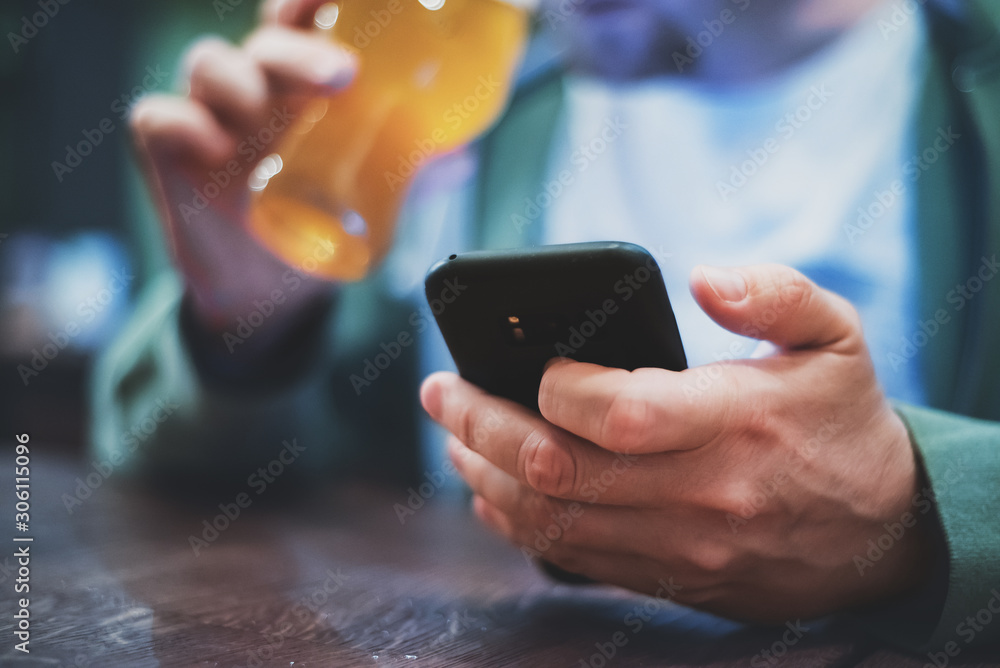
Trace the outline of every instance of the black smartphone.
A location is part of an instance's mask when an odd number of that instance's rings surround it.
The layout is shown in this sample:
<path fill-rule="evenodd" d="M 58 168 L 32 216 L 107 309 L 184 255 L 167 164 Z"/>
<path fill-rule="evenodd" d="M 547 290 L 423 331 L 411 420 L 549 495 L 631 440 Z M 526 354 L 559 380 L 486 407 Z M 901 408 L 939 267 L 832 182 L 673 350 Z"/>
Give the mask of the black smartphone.
<path fill-rule="evenodd" d="M 505 397 L 537 411 L 538 390 L 546 362 L 555 356 L 630 370 L 650 367 L 681 371 L 688 366 L 669 298 L 659 268 L 653 257 L 641 246 L 619 242 L 596 242 L 494 251 L 480 251 L 448 256 L 431 267 L 425 281 L 426 297 L 461 376 L 494 395 Z M 586 584 L 594 581 L 541 560 L 540 567 L 553 578 L 569 584 Z"/>
<path fill-rule="evenodd" d="M 556 356 L 629 370 L 651 367 L 680 371 L 687 367 L 684 351 L 660 269 L 650 253 L 638 245 L 620 242 L 593 242 L 496 251 L 476 251 L 448 257 L 432 266 L 425 280 L 426 297 L 461 376 L 487 391 L 537 410 L 538 390 L 546 362 Z"/>

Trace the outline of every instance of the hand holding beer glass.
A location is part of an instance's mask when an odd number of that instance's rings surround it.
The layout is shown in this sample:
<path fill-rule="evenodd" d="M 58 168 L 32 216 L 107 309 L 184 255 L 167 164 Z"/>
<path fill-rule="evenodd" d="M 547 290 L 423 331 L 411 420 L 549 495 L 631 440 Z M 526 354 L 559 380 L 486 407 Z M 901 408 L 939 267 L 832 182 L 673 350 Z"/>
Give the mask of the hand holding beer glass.
<path fill-rule="evenodd" d="M 249 181 L 252 195 L 249 222 L 252 233 L 268 249 L 289 264 L 298 264 L 321 243 L 328 252 L 313 273 L 328 279 L 347 281 L 362 279 L 391 247 L 395 222 L 413 173 L 434 155 L 454 149 L 476 137 L 493 123 L 505 106 L 512 74 L 520 56 L 527 29 L 527 12 L 500 0 L 342 0 L 322 6 L 316 14 L 316 25 L 330 32 L 333 39 L 356 53 L 360 69 L 352 84 L 338 95 L 309 103 L 274 155 L 266 157 Z"/>
<path fill-rule="evenodd" d="M 186 96 L 152 94 L 133 109 L 131 124 L 140 158 L 160 207 L 162 223 L 187 290 L 195 322 L 213 332 L 224 333 L 278 287 L 287 299 L 266 329 L 253 337 L 252 347 L 267 348 L 308 304 L 330 290 L 331 281 L 359 280 L 377 264 L 391 245 L 395 220 L 413 174 L 432 157 L 473 139 L 491 124 L 503 109 L 527 30 L 527 12 L 496 0 L 427 0 L 431 7 L 409 0 L 265 0 L 262 24 L 239 46 L 214 38 L 202 39 L 190 48 L 185 59 L 188 88 Z"/>

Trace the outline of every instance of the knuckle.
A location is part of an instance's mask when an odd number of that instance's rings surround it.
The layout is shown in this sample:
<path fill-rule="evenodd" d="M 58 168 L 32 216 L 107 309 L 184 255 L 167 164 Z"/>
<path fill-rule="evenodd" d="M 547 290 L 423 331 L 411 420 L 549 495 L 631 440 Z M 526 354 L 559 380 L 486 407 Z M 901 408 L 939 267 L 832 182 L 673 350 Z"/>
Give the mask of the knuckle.
<path fill-rule="evenodd" d="M 780 388 L 771 385 L 755 384 L 737 374 L 731 374 L 722 390 L 726 399 L 720 404 L 716 440 L 720 442 L 738 442 L 745 445 L 756 443 L 772 443 L 780 433 L 780 427 L 769 407 L 781 399 Z"/>
<path fill-rule="evenodd" d="M 252 58 L 259 61 L 264 59 L 271 53 L 280 48 L 282 39 L 285 33 L 283 28 L 269 25 L 254 31 L 251 35 L 247 37 L 243 44 L 243 51 Z"/>
<path fill-rule="evenodd" d="M 199 103 L 160 93 L 154 93 L 140 99 L 130 111 L 127 120 L 128 126 L 138 149 L 144 153 L 156 152 L 165 145 L 172 146 L 175 139 L 192 131 L 196 132 L 201 129 L 199 122 Z"/>
<path fill-rule="evenodd" d="M 455 423 L 457 430 L 455 434 L 462 442 L 473 448 L 479 444 L 476 438 L 476 432 L 477 416 L 476 411 L 472 405 L 464 405 L 459 408 L 456 416 Z"/>
<path fill-rule="evenodd" d="M 796 312 L 806 308 L 813 294 L 813 284 L 803 275 L 797 271 L 792 271 L 789 278 L 778 283 L 776 299 L 776 307 Z"/>
<path fill-rule="evenodd" d="M 729 515 L 734 515 L 746 519 L 748 515 L 752 515 L 752 487 L 742 480 L 722 484 L 715 488 L 708 502 L 709 507 L 716 511 Z"/>
<path fill-rule="evenodd" d="M 706 403 L 706 410 L 711 411 L 711 417 L 707 417 L 703 428 L 698 431 L 698 441 L 690 445 L 704 446 L 708 445 L 717 446 L 723 445 L 735 439 L 742 439 L 746 433 L 752 432 L 752 422 L 757 419 L 760 405 L 760 398 L 753 393 L 748 391 L 738 373 L 732 373 L 729 367 L 720 364 L 719 382 L 712 388 L 714 394 Z M 762 391 L 757 389 L 756 395 Z"/>
<path fill-rule="evenodd" d="M 619 451 L 627 453 L 639 450 L 644 443 L 651 427 L 652 415 L 648 401 L 644 398 L 634 394 L 626 387 L 616 395 L 607 411 L 601 431 L 602 442 L 612 445 Z"/>
<path fill-rule="evenodd" d="M 568 449 L 554 439 L 551 434 L 539 428 L 530 431 L 522 442 L 520 453 L 520 468 L 522 477 L 529 486 L 542 494 L 565 498 L 570 497 L 575 490 L 578 467 L 574 457 Z"/>
<path fill-rule="evenodd" d="M 735 552 L 728 544 L 721 542 L 711 542 L 703 541 L 694 547 L 692 552 L 689 556 L 689 561 L 694 568 L 704 574 L 718 576 L 730 571 L 735 563 Z"/>
<path fill-rule="evenodd" d="M 460 407 L 457 421 L 459 430 L 458 435 L 461 440 L 471 446 L 479 446 L 490 440 L 503 426 L 506 420 L 503 414 L 492 408 L 485 408 L 471 403 Z"/>
<path fill-rule="evenodd" d="M 260 60 L 260 56 L 262 52 L 264 42 L 266 41 L 266 31 L 269 30 L 265 28 L 257 31 L 247 37 L 242 46 L 242 51 L 255 60 Z"/>
<path fill-rule="evenodd" d="M 133 106 L 129 113 L 128 120 L 129 127 L 132 132 L 143 137 L 153 131 L 156 127 L 156 110 L 161 104 L 157 95 L 150 95 L 142 98 Z"/>
<path fill-rule="evenodd" d="M 196 80 L 204 77 L 205 75 L 231 47 L 227 42 L 215 37 L 206 37 L 196 42 L 189 48 L 184 60 L 185 69 L 190 80 Z"/>

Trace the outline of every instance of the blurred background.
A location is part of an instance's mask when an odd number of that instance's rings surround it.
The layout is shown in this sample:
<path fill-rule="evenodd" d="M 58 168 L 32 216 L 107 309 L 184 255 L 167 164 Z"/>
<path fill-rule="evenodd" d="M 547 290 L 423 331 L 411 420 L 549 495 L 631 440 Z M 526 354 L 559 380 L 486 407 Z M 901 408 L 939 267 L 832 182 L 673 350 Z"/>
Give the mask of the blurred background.
<path fill-rule="evenodd" d="M 4 0 L 0 5 L 0 83 L 4 92 L 0 99 L 0 340 L 0 435 L 31 431 L 33 440 L 82 445 L 86 427 L 86 375 L 94 356 L 125 322 L 137 287 L 166 260 L 148 229 L 155 228 L 154 212 L 133 158 L 127 126 L 128 111 L 138 98 L 150 92 L 175 90 L 180 74 L 180 57 L 186 45 L 200 35 L 215 34 L 237 40 L 251 28 L 257 11 L 257 0 Z"/>

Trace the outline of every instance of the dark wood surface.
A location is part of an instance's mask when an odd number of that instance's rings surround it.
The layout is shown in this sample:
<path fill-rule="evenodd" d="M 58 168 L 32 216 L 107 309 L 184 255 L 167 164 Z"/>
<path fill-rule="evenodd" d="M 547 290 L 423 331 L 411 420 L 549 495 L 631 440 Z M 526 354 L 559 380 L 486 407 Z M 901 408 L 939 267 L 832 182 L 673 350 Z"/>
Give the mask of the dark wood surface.
<path fill-rule="evenodd" d="M 525 561 L 520 552 L 480 529 L 460 499 L 439 494 L 401 525 L 392 506 L 406 503 L 406 491 L 344 484 L 303 491 L 299 482 L 279 479 L 196 557 L 188 541 L 231 495 L 204 493 L 205 500 L 193 501 L 108 479 L 69 514 L 62 499 L 88 471 L 86 464 L 70 454 L 44 453 L 34 448 L 32 476 L 31 655 L 15 652 L 12 631 L 13 598 L 11 481 L 2 479 L 0 554 L 0 665 L 76 666 L 568 666 L 923 666 L 928 658 L 895 653 L 842 622 L 807 623 L 808 632 L 778 660 L 767 662 L 760 653 L 781 640 L 782 629 L 742 626 L 609 587 L 559 585 L 548 580 Z M 966 652 L 949 666 L 1000 666 L 996 661 Z M 638 630 L 625 616 L 647 604 L 656 614 Z M 608 647 L 617 632 L 625 642 L 609 661 L 600 656 L 598 646 Z M 12 450 L 3 446 L 3 476 L 11 478 Z"/>

